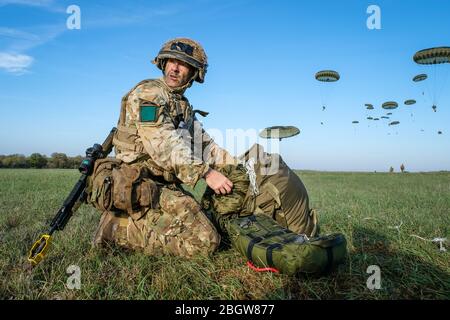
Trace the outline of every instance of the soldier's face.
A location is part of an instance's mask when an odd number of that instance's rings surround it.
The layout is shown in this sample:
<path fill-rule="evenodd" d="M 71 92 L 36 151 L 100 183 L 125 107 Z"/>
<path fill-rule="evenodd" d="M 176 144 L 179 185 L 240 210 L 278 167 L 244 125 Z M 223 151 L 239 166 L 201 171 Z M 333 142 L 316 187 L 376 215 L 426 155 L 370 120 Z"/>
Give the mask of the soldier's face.
<path fill-rule="evenodd" d="M 193 72 L 193 68 L 188 64 L 182 61 L 175 59 L 169 59 L 166 63 L 164 71 L 164 80 L 167 85 L 172 88 L 180 87 L 185 84 L 189 81 L 191 77 Z"/>

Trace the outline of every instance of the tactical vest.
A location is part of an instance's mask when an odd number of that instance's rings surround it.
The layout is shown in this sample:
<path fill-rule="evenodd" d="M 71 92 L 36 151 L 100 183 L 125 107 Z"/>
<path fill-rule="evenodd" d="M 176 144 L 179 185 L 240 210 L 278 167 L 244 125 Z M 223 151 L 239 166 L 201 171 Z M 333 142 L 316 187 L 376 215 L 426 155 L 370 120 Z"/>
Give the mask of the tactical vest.
<path fill-rule="evenodd" d="M 154 162 L 145 151 L 142 143 L 139 138 L 137 129 L 133 123 L 126 124 L 126 106 L 130 93 L 143 84 L 151 83 L 155 86 L 161 89 L 165 97 L 160 97 L 158 101 L 152 101 L 166 107 L 169 115 L 176 129 L 182 127 L 188 130 L 192 138 L 193 132 L 194 113 L 187 99 L 181 94 L 168 91 L 161 80 L 146 79 L 140 82 L 136 85 L 122 98 L 120 115 L 117 126 L 117 130 L 114 136 L 113 143 L 115 147 L 116 155 L 126 151 L 136 153 L 136 158 L 131 163 L 144 161 L 152 174 L 159 177 L 163 177 L 165 181 L 171 183 L 179 181 L 173 173 L 163 169 Z"/>

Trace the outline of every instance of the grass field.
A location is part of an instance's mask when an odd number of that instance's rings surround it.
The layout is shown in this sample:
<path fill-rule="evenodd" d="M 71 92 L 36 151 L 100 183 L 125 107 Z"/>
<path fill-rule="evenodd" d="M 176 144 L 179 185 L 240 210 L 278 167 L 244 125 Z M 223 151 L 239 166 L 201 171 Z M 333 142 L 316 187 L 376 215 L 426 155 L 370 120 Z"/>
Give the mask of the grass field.
<path fill-rule="evenodd" d="M 348 261 L 328 276 L 300 276 L 292 277 L 268 273 L 254 273 L 245 264 L 246 260 L 233 249 L 225 248 L 216 253 L 212 259 L 200 258 L 189 261 L 174 257 L 151 257 L 113 247 L 106 249 L 91 249 L 90 241 L 101 215 L 93 208 L 83 205 L 63 231 L 55 234 L 53 245 L 45 260 L 31 272 L 27 267 L 26 256 L 31 245 L 46 228 L 79 176 L 76 170 L 17 170 L 1 169 L 0 175 L 0 299 L 450 299 L 450 247 L 447 252 L 439 251 L 439 245 L 430 241 L 435 237 L 449 238 L 450 212 L 450 173 L 346 173 L 298 172 L 310 195 L 311 205 L 319 210 L 322 233 L 341 232 L 347 237 L 349 253 Z M 369 265 L 378 265 L 381 271 L 381 289 L 369 290 L 365 284 L 370 274 L 366 272 Z M 81 273 L 81 287 L 77 290 L 68 289 L 66 283 L 69 276 L 66 271 L 70 265 L 79 265 Z"/>

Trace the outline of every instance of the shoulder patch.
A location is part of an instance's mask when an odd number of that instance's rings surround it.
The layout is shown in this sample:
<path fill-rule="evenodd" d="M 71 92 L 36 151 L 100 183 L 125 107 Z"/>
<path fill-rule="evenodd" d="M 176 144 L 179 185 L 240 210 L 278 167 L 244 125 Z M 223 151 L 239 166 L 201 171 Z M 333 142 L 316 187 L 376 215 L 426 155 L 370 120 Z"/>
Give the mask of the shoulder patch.
<path fill-rule="evenodd" d="M 158 117 L 158 113 L 160 106 L 150 103 L 140 103 L 139 108 L 139 118 L 140 122 L 156 122 Z"/>

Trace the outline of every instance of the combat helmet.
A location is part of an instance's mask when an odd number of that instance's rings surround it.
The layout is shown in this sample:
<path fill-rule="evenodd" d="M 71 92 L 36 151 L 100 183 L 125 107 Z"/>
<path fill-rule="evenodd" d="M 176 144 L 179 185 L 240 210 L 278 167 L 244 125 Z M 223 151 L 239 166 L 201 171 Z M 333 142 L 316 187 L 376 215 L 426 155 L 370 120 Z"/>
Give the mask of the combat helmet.
<path fill-rule="evenodd" d="M 197 71 L 193 78 L 196 82 L 203 83 L 207 69 L 207 57 L 205 51 L 199 43 L 193 40 L 186 38 L 176 38 L 166 42 L 152 62 L 160 69 L 164 72 L 165 61 L 169 58 L 177 59 L 185 62 L 194 67 Z"/>

